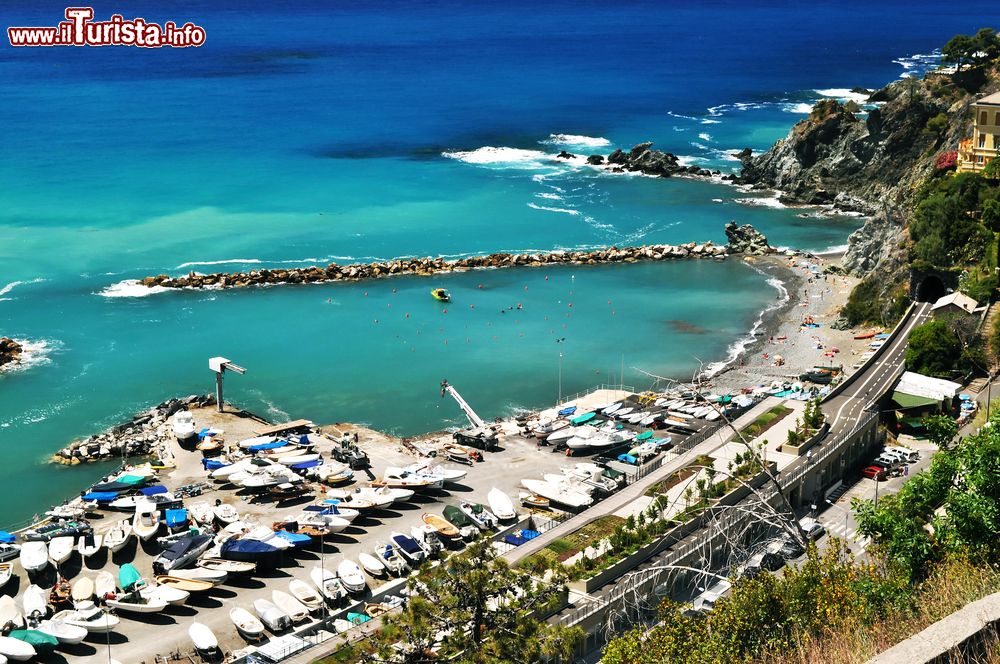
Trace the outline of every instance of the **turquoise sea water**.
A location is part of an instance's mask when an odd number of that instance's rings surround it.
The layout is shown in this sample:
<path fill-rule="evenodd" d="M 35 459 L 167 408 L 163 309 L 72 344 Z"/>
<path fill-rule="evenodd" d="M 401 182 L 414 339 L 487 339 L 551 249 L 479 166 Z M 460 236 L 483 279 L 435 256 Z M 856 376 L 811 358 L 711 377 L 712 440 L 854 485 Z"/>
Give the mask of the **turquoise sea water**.
<path fill-rule="evenodd" d="M 257 412 L 325 421 L 354 420 L 406 435 L 460 422 L 458 408 L 438 396 L 437 382 L 448 378 L 485 417 L 551 402 L 564 395 L 607 381 L 641 385 L 638 369 L 687 378 L 699 363 L 722 360 L 779 293 L 763 276 L 734 261 L 465 273 L 427 280 L 407 277 L 364 284 L 133 296 L 127 281 L 149 274 L 388 258 L 724 239 L 724 222 L 754 223 L 776 244 L 819 250 L 843 245 L 856 219 L 806 219 L 771 202 L 749 206 L 738 189 L 703 181 L 616 176 L 552 160 L 560 148 L 584 155 L 648 140 L 693 162 L 729 171 L 737 165 L 728 154 L 746 146 L 763 150 L 823 96 L 846 97 L 853 85 L 877 86 L 934 61 L 928 54 L 955 32 L 980 28 L 975 10 L 916 3 L 654 3 L 508 3 L 488 7 L 459 3 L 336 5 L 281 2 L 245 12 L 211 3 L 142 3 L 96 8 L 99 18 L 116 11 L 158 21 L 193 21 L 207 28 L 208 43 L 198 50 L 0 48 L 4 160 L 0 161 L 0 333 L 31 341 L 35 364 L 0 377 L 0 500 L 10 523 L 76 491 L 104 468 L 60 469 L 43 463 L 54 450 L 167 398 L 213 388 L 206 358 L 223 354 L 250 370 L 226 383 L 229 398 Z M 7 7 L 6 25 L 53 25 L 64 8 L 51 2 L 16 2 Z M 444 308 L 427 296 L 437 284 L 452 289 L 456 301 Z"/>

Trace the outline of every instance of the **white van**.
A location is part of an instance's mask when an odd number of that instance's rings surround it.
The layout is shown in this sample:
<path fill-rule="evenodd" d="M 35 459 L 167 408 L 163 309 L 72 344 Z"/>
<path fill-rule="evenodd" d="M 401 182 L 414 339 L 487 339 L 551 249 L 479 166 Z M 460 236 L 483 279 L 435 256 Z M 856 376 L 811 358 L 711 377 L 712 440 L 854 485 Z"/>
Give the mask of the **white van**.
<path fill-rule="evenodd" d="M 910 464 L 919 460 L 920 456 L 919 452 L 915 450 L 898 446 L 885 447 L 885 451 L 895 452 L 904 456 Z"/>

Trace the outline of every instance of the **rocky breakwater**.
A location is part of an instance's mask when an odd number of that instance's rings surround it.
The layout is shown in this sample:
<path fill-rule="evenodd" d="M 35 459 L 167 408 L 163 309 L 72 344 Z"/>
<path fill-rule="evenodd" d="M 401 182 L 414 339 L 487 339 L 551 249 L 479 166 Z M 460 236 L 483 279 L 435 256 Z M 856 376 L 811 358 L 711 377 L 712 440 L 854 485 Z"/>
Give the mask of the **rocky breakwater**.
<path fill-rule="evenodd" d="M 190 407 L 201 407 L 215 404 L 215 399 L 211 395 L 203 396 L 192 395 L 184 398 L 170 400 L 137 414 L 130 420 L 112 427 L 106 431 L 72 443 L 52 456 L 52 461 L 66 465 L 77 465 L 83 463 L 146 456 L 157 453 L 159 446 L 169 440 L 173 435 L 172 428 L 168 422 L 169 418 L 179 410 Z"/>
<path fill-rule="evenodd" d="M 520 267 L 536 267 L 565 264 L 581 264 L 586 265 L 698 258 L 724 259 L 730 252 L 728 246 L 694 242 L 675 245 L 664 244 L 629 247 L 617 247 L 588 251 L 561 251 L 518 254 L 500 253 L 449 260 L 441 258 L 403 258 L 390 261 L 341 265 L 331 263 L 324 267 L 318 266 L 288 269 L 262 269 L 245 272 L 202 274 L 192 273 L 177 277 L 162 275 L 146 277 L 138 282 L 143 286 L 182 289 L 222 289 L 284 284 L 307 284 L 366 280 L 401 275 L 431 275 L 477 269 Z"/>
<path fill-rule="evenodd" d="M 7 366 L 19 363 L 24 349 L 19 343 L 8 337 L 0 337 L 0 372 Z"/>
<path fill-rule="evenodd" d="M 767 238 L 750 224 L 738 225 L 733 221 L 725 225 L 725 232 L 729 243 L 728 247 L 732 253 L 753 256 L 760 256 L 777 253 L 777 250 L 769 245 Z"/>

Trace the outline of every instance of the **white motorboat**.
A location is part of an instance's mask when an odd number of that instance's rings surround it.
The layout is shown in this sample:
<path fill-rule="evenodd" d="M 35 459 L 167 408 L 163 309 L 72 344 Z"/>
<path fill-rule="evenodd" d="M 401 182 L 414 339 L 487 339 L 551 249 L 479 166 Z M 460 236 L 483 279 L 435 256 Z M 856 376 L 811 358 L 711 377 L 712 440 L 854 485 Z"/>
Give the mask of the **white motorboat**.
<path fill-rule="evenodd" d="M 48 548 L 48 554 L 50 561 L 57 565 L 62 563 L 69 559 L 72 554 L 75 542 L 74 536 L 61 536 L 53 538 L 49 543 Z"/>
<path fill-rule="evenodd" d="M 64 503 L 45 512 L 45 515 L 51 517 L 56 520 L 60 519 L 71 520 L 79 520 L 85 517 L 86 513 L 91 509 L 92 505 L 84 503 L 79 497 L 74 500 Z"/>
<path fill-rule="evenodd" d="M 26 661 L 36 656 L 36 649 L 30 644 L 21 640 L 6 636 L 0 636 L 0 654 L 5 660 Z"/>
<path fill-rule="evenodd" d="M 153 560 L 152 569 L 158 573 L 171 572 L 189 566 L 213 544 L 213 539 L 211 535 L 207 535 L 191 533 L 187 533 L 172 543 Z"/>
<path fill-rule="evenodd" d="M 431 476 L 440 477 L 447 483 L 455 483 L 459 482 L 467 477 L 469 471 L 447 467 L 427 462 L 419 462 L 406 468 L 417 473 Z"/>
<path fill-rule="evenodd" d="M 495 528 L 497 524 L 497 520 L 496 516 L 482 505 L 477 503 L 462 502 L 459 507 L 479 529 L 484 530 Z"/>
<path fill-rule="evenodd" d="M 374 549 L 376 556 L 389 571 L 396 575 L 402 575 L 407 569 L 406 563 L 393 546 L 384 542 L 381 542 L 375 545 Z"/>
<path fill-rule="evenodd" d="M 237 561 L 225 559 L 217 557 L 206 557 L 199 559 L 196 563 L 197 567 L 217 571 L 223 571 L 229 574 L 240 574 L 253 572 L 256 568 L 256 563 L 247 561 Z"/>
<path fill-rule="evenodd" d="M 59 620 L 69 625 L 82 627 L 92 634 L 102 634 L 110 632 L 120 623 L 120 619 L 116 616 L 101 609 L 92 602 L 88 602 L 84 605 L 79 606 L 74 609 L 69 609 L 58 612 L 53 616 L 53 620 Z"/>
<path fill-rule="evenodd" d="M 156 602 L 162 601 L 169 605 L 180 606 L 184 605 L 191 595 L 190 591 L 185 590 L 168 585 L 156 583 L 142 587 L 139 591 L 140 596 L 148 601 Z"/>
<path fill-rule="evenodd" d="M 291 595 L 281 590 L 272 590 L 272 602 L 282 611 L 288 615 L 293 623 L 304 621 L 309 619 L 309 608 Z"/>
<path fill-rule="evenodd" d="M 636 410 L 632 407 L 626 407 L 618 410 L 614 413 L 613 417 L 620 420 L 628 416 Z"/>
<path fill-rule="evenodd" d="M 694 416 L 685 412 L 681 412 L 676 410 L 668 410 L 666 413 L 667 416 L 678 420 L 687 421 L 694 419 Z"/>
<path fill-rule="evenodd" d="M 705 416 L 706 421 L 716 421 L 721 417 L 722 413 L 720 411 L 712 409 L 713 411 Z"/>
<path fill-rule="evenodd" d="M 218 655 L 219 647 L 218 639 L 208 626 L 200 622 L 194 621 L 189 628 L 188 633 L 197 653 L 205 660 L 211 661 Z"/>
<path fill-rule="evenodd" d="M 389 467 L 385 470 L 381 483 L 390 488 L 394 488 L 411 489 L 415 491 L 431 490 L 435 490 L 443 488 L 444 480 L 440 477 L 417 474 L 402 468 Z"/>
<path fill-rule="evenodd" d="M 29 541 L 22 544 L 20 552 L 20 561 L 23 568 L 29 573 L 39 572 L 49 565 L 48 555 L 48 547 L 44 541 Z"/>
<path fill-rule="evenodd" d="M 10 580 L 13 575 L 13 563 L 0 563 L 0 588 L 4 587 Z"/>
<path fill-rule="evenodd" d="M 290 452 L 276 458 L 279 463 L 288 465 L 304 463 L 312 461 L 319 460 L 321 457 L 319 453 L 310 453 L 303 450 L 299 450 L 294 453 Z"/>
<path fill-rule="evenodd" d="M 386 486 L 376 487 L 373 486 L 360 489 L 358 495 L 378 501 L 378 505 L 385 505 L 385 499 L 389 500 L 388 504 L 405 502 L 411 499 L 415 494 L 414 490 L 401 487 L 390 487 Z"/>
<path fill-rule="evenodd" d="M 590 505 L 593 501 L 589 495 L 574 490 L 564 484 L 553 484 L 547 481 L 528 479 L 522 479 L 521 484 L 528 490 L 551 501 L 570 507 L 578 508 Z"/>
<path fill-rule="evenodd" d="M 334 570 L 319 566 L 315 566 L 310 573 L 310 578 L 319 591 L 321 595 L 331 601 L 336 602 L 346 596 L 346 591 Z"/>
<path fill-rule="evenodd" d="M 437 527 L 433 525 L 421 522 L 410 527 L 410 536 L 419 546 L 423 551 L 426 557 L 430 557 L 439 553 L 444 549 L 444 544 L 438 534 Z"/>
<path fill-rule="evenodd" d="M 515 519 L 517 515 L 513 503 L 507 495 L 494 486 L 487 495 L 487 499 L 490 509 L 497 518 L 501 520 L 511 520 Z"/>
<path fill-rule="evenodd" d="M 216 520 L 225 525 L 231 524 L 235 522 L 239 519 L 239 514 L 233 506 L 225 503 L 219 503 L 214 506 L 213 511 Z"/>
<path fill-rule="evenodd" d="M 154 537 L 160 528 L 160 516 L 156 505 L 149 502 L 137 505 L 135 514 L 132 524 L 133 531 L 138 537 L 144 541 L 148 541 Z"/>
<path fill-rule="evenodd" d="M 594 431 L 593 427 L 586 426 L 584 427 L 567 427 L 561 428 L 550 434 L 544 439 L 549 443 L 557 443 L 568 439 L 572 437 L 581 435 L 585 436 L 590 434 L 583 433 L 589 431 Z"/>
<path fill-rule="evenodd" d="M 115 579 L 111 572 L 102 569 L 97 575 L 93 583 L 94 593 L 97 597 L 102 599 L 114 594 L 116 590 Z"/>
<path fill-rule="evenodd" d="M 209 474 L 210 478 L 217 481 L 228 481 L 229 477 L 235 473 L 242 472 L 251 466 L 252 458 L 243 458 L 213 470 Z"/>
<path fill-rule="evenodd" d="M 337 515 L 323 512 L 303 512 L 297 518 L 298 522 L 300 526 L 311 526 L 324 529 L 329 533 L 336 533 L 342 531 L 350 525 L 350 521 Z"/>
<path fill-rule="evenodd" d="M 111 553 L 116 553 L 127 545 L 133 534 L 133 530 L 131 522 L 127 520 L 122 520 L 106 532 L 104 536 L 104 544 Z"/>
<path fill-rule="evenodd" d="M 77 543 L 77 549 L 82 558 L 86 559 L 99 552 L 103 545 L 104 539 L 103 535 L 91 533 L 80 537 Z"/>
<path fill-rule="evenodd" d="M 85 627 L 70 624 L 62 620 L 52 619 L 40 621 L 34 628 L 55 638 L 62 644 L 79 644 L 86 638 L 88 631 Z"/>
<path fill-rule="evenodd" d="M 555 432 L 569 426 L 569 421 L 561 418 L 549 419 L 539 420 L 531 430 L 533 436 L 540 439 L 543 439 Z"/>
<path fill-rule="evenodd" d="M 227 571 L 209 569 L 201 567 L 194 567 L 185 569 L 172 569 L 170 575 L 174 577 L 196 581 L 203 581 L 211 583 L 216 586 L 223 584 L 228 580 L 228 575 Z"/>
<path fill-rule="evenodd" d="M 281 537 L 278 537 L 275 531 L 265 526 L 259 525 L 250 528 L 242 535 L 241 539 L 248 540 L 254 540 L 267 543 L 269 545 L 279 549 L 288 549 L 294 547 L 291 542 Z"/>
<path fill-rule="evenodd" d="M 372 555 L 365 552 L 358 553 L 358 561 L 361 567 L 372 576 L 379 577 L 383 576 L 387 574 L 387 568 L 379 559 Z"/>
<path fill-rule="evenodd" d="M 258 445 L 267 444 L 275 442 L 275 438 L 272 436 L 259 436 L 239 441 L 238 446 L 243 449 Z"/>
<path fill-rule="evenodd" d="M 264 624 L 273 632 L 277 632 L 282 631 L 291 627 L 291 621 L 290 617 L 272 602 L 262 598 L 253 601 L 254 609 L 257 615 Z"/>
<path fill-rule="evenodd" d="M 313 611 L 321 609 L 324 603 L 323 599 L 315 590 L 302 580 L 296 579 L 292 579 L 289 583 L 289 591 L 293 597 L 305 606 L 308 610 Z"/>
<path fill-rule="evenodd" d="M 637 424 L 647 417 L 648 417 L 652 414 L 648 411 L 641 411 L 632 414 L 624 419 L 628 422 L 632 424 Z"/>
<path fill-rule="evenodd" d="M 119 611 L 139 613 L 155 613 L 163 611 L 168 604 L 164 599 L 156 597 L 150 598 L 143 597 L 140 593 L 136 592 L 121 594 L 112 599 L 106 599 L 106 603 L 109 608 Z"/>
<path fill-rule="evenodd" d="M 230 610 L 229 615 L 230 619 L 240 634 L 245 638 L 252 641 L 256 641 L 263 637 L 265 628 L 263 624 L 258 618 L 244 608 L 236 607 Z"/>
<path fill-rule="evenodd" d="M 7 595 L 0 595 L 0 629 L 4 630 L 8 629 L 19 629 L 25 627 L 25 622 L 24 617 L 21 611 L 17 606 L 13 598 Z"/>
<path fill-rule="evenodd" d="M 643 419 L 638 423 L 640 426 L 647 427 L 651 426 L 656 420 L 660 416 L 657 414 L 651 414 Z"/>
<path fill-rule="evenodd" d="M 424 549 L 413 537 L 397 532 L 390 533 L 390 540 L 399 553 L 411 566 L 416 567 L 425 559 L 426 553 Z"/>
<path fill-rule="evenodd" d="M 319 505 L 322 509 L 321 513 L 331 515 L 352 522 L 360 515 L 360 511 L 349 507 L 346 507 L 343 502 L 334 500 L 324 501 Z M 311 510 L 309 511 L 320 512 L 320 510 Z"/>
<path fill-rule="evenodd" d="M 181 410 L 174 414 L 172 428 L 175 436 L 179 442 L 184 443 L 191 440 L 197 436 L 197 431 L 193 416 L 188 410 Z"/>
<path fill-rule="evenodd" d="M 624 402 L 617 402 L 605 408 L 601 412 L 602 414 L 610 416 L 616 413 L 624 406 Z"/>
<path fill-rule="evenodd" d="M 367 582 L 360 566 L 352 560 L 346 559 L 337 566 L 337 575 L 341 580 L 346 590 L 350 593 L 359 593 L 364 591 L 367 587 Z"/>
<path fill-rule="evenodd" d="M 207 502 L 201 501 L 187 505 L 188 513 L 194 521 L 200 525 L 207 526 L 211 525 L 214 517 L 213 511 L 211 505 Z"/>
<path fill-rule="evenodd" d="M 22 598 L 22 603 L 24 610 L 23 615 L 30 620 L 37 620 L 46 617 L 48 610 L 47 591 L 41 587 L 35 584 L 30 584 L 24 591 Z"/>
<path fill-rule="evenodd" d="M 576 492 L 590 496 L 597 487 L 593 484 L 589 484 L 585 482 L 580 478 L 572 474 L 564 473 L 547 473 L 543 475 L 543 479 L 550 484 L 563 487 Z"/>

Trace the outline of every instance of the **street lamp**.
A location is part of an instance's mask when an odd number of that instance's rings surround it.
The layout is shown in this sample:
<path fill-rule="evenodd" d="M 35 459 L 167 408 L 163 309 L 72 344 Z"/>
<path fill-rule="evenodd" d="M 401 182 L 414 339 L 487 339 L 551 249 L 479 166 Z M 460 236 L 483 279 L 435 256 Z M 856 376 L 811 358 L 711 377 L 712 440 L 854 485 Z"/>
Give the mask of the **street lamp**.
<path fill-rule="evenodd" d="M 557 403 L 562 403 L 561 390 L 561 380 L 562 366 L 563 352 L 559 352 L 558 377 L 558 399 Z"/>
<path fill-rule="evenodd" d="M 827 497 L 824 502 L 825 502 L 830 506 L 844 513 L 845 523 L 845 529 L 849 527 L 849 523 L 850 511 L 843 508 L 839 506 L 834 503 Z M 846 529 L 845 534 L 846 536 Z"/>

